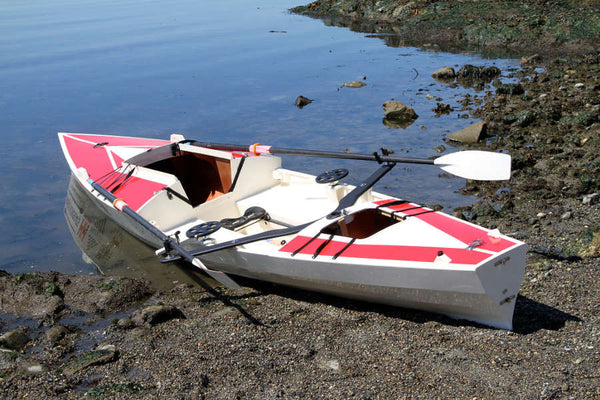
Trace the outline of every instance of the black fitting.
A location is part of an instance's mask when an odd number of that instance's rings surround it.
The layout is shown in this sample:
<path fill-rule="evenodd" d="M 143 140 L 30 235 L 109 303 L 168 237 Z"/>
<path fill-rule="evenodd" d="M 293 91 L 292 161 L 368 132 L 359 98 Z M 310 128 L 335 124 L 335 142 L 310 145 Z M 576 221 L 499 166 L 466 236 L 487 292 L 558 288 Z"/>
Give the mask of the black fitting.
<path fill-rule="evenodd" d="M 384 163 L 383 162 L 383 159 L 382 161 L 381 157 L 378 152 L 373 152 L 373 155 L 376 161 L 380 164 Z"/>
<path fill-rule="evenodd" d="M 163 243 L 163 248 L 164 246 L 165 252 L 166 254 L 170 254 L 173 249 L 170 240 L 167 238 L 166 238 Z"/>

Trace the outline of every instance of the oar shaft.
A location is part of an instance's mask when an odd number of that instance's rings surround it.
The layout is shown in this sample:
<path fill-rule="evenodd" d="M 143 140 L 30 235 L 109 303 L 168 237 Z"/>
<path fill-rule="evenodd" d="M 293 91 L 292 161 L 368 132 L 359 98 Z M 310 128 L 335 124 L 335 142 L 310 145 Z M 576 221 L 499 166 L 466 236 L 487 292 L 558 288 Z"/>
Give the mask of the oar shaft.
<path fill-rule="evenodd" d="M 327 158 L 359 160 L 385 162 L 407 163 L 420 164 L 426 164 L 430 165 L 434 164 L 434 159 L 429 159 L 402 157 L 368 154 L 337 152 L 317 150 L 283 148 L 256 144 L 248 146 L 244 145 L 226 144 L 194 141 L 192 145 L 203 147 L 231 151 L 238 151 L 249 152 L 257 154 L 271 154 L 305 156 Z"/>
<path fill-rule="evenodd" d="M 149 231 L 155 236 L 162 241 L 169 239 L 165 234 L 142 217 L 134 211 L 125 203 L 122 209 L 117 207 L 119 199 L 112 193 L 99 184 L 90 179 L 88 181 L 95 190 L 108 200 L 118 209 L 132 218 L 139 224 Z"/>
<path fill-rule="evenodd" d="M 181 258 L 204 271 L 216 280 L 228 287 L 234 289 L 238 289 L 241 287 L 226 274 L 220 271 L 215 271 L 208 268 L 198 259 L 188 251 L 178 244 L 179 243 L 165 234 L 160 230 L 154 226 L 128 206 L 124 200 L 118 198 L 112 193 L 91 179 L 87 180 L 94 189 L 112 203 L 115 208 L 131 217 L 135 221 L 163 242 L 165 249 L 169 251 L 174 250 Z M 169 245 L 170 249 L 166 249 Z"/>
<path fill-rule="evenodd" d="M 511 157 L 507 154 L 474 150 L 457 152 L 434 158 L 420 158 L 398 157 L 379 153 L 367 154 L 297 149 L 281 148 L 258 144 L 249 146 L 191 141 L 192 145 L 219 150 L 249 152 L 257 155 L 268 154 L 275 154 L 358 160 L 375 161 L 379 163 L 401 163 L 435 165 L 446 171 L 463 178 L 477 180 L 509 180 L 511 173 Z"/>
<path fill-rule="evenodd" d="M 269 150 L 270 154 L 294 155 L 303 156 L 308 156 L 326 158 L 346 159 L 371 161 L 403 163 L 424 164 L 432 164 L 435 162 L 431 159 L 427 159 L 403 157 L 399 157 L 382 155 L 366 154 L 356 153 L 334 152 L 314 150 L 306 150 L 283 148 L 271 147 Z"/>
<path fill-rule="evenodd" d="M 95 190 L 105 197 L 108 200 L 113 203 L 113 206 L 129 216 L 139 224 L 159 239 L 161 242 L 169 244 L 173 250 L 180 254 L 182 258 L 191 263 L 194 263 L 194 256 L 189 252 L 180 246 L 176 241 L 169 237 L 133 210 L 123 201 L 119 199 L 112 193 L 99 184 L 90 179 L 89 182 Z M 120 201 L 124 202 L 119 206 Z"/>

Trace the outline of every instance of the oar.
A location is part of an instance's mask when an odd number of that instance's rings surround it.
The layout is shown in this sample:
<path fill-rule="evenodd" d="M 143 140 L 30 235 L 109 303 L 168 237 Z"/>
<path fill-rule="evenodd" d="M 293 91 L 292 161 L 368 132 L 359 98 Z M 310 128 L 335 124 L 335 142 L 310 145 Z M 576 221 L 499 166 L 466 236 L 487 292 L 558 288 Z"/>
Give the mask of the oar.
<path fill-rule="evenodd" d="M 314 222 L 313 221 L 299 225 L 267 231 L 251 235 L 212 245 L 206 246 L 190 253 L 194 256 L 198 256 L 218 251 L 269 239 L 285 236 L 297 233 Z M 179 259 L 180 257 L 173 255 L 173 256 L 161 259 L 161 263 L 169 263 Z"/>
<path fill-rule="evenodd" d="M 374 161 L 381 163 L 386 162 L 420 164 L 437 165 L 443 170 L 463 178 L 475 180 L 509 180 L 511 173 L 511 157 L 507 154 L 474 150 L 457 152 L 432 159 L 422 158 L 397 157 L 388 155 L 351 153 L 314 150 L 282 148 L 257 144 L 249 146 L 191 141 L 193 145 L 202 147 L 232 151 L 249 152 L 258 155 L 292 155 L 331 158 Z"/>
<path fill-rule="evenodd" d="M 188 262 L 204 271 L 213 278 L 227 287 L 233 289 L 238 289 L 241 287 L 224 272 L 212 270 L 206 267 L 199 259 L 195 257 L 181 246 L 173 239 L 169 237 L 162 232 L 128 206 L 124 200 L 117 197 L 99 184 L 88 178 L 88 183 L 99 193 L 112 203 L 115 208 L 130 217 L 142 227 L 162 241 L 166 250 L 176 252 L 182 258 Z"/>

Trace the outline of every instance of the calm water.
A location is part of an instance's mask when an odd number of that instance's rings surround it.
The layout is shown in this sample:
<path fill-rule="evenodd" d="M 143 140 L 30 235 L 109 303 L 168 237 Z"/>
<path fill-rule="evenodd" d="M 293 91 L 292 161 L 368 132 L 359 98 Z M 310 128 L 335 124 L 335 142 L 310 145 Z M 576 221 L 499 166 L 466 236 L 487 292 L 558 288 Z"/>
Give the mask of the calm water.
<path fill-rule="evenodd" d="M 288 147 L 371 152 L 382 146 L 416 157 L 436 155 L 432 148 L 441 144 L 444 133 L 464 127 L 473 121 L 458 118 L 458 111 L 435 119 L 435 100 L 425 99 L 428 92 L 455 107 L 467 89 L 450 88 L 431 79 L 431 72 L 444 65 L 497 65 L 504 71 L 518 63 L 514 60 L 486 60 L 471 54 L 457 54 L 387 47 L 382 40 L 341 28 L 325 26 L 321 21 L 289 14 L 286 10 L 301 3 L 297 0 L 215 1 L 189 0 L 103 0 L 99 1 L 45 0 L 3 0 L 0 5 L 0 133 L 3 143 L 0 147 L 0 268 L 13 272 L 57 270 L 70 273 L 95 273 L 94 267 L 81 262 L 81 252 L 71 238 L 63 213 L 69 173 L 56 137 L 56 131 L 118 134 L 162 138 L 176 131 L 190 138 L 239 143 L 260 143 Z M 473 202 L 455 192 L 465 184 L 461 179 L 438 178 L 439 170 L 428 166 L 405 167 L 399 166 L 375 188 L 425 204 L 439 203 L 449 208 Z M 286 167 L 312 173 L 343 166 L 351 170 L 350 184 L 357 182 L 375 169 L 375 165 L 345 161 L 285 158 Z M 407 129 L 390 129 L 382 124 L 382 102 L 394 98 L 414 107 L 420 118 Z M 292 105 L 299 94 L 316 100 L 301 111 Z M 341 83 L 366 78 L 367 87 L 359 89 L 341 88 Z"/>

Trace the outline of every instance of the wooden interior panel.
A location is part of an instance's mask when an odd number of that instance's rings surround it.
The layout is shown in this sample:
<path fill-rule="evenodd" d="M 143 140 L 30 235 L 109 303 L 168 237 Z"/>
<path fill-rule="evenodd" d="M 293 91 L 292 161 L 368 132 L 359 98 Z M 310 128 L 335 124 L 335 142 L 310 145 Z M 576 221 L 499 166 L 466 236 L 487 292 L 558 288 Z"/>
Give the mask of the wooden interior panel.
<path fill-rule="evenodd" d="M 232 184 L 230 164 L 229 160 L 215 158 L 210 156 L 194 153 L 182 153 L 147 165 L 147 167 L 171 174 L 176 176 L 184 189 L 185 194 L 190 201 L 192 206 L 196 206 L 218 197 L 228 192 Z"/>
<path fill-rule="evenodd" d="M 389 215 L 385 215 L 378 210 L 374 209 L 367 209 L 346 216 L 322 229 L 322 233 L 333 234 L 358 239 L 364 239 L 398 222 L 399 221 Z"/>

